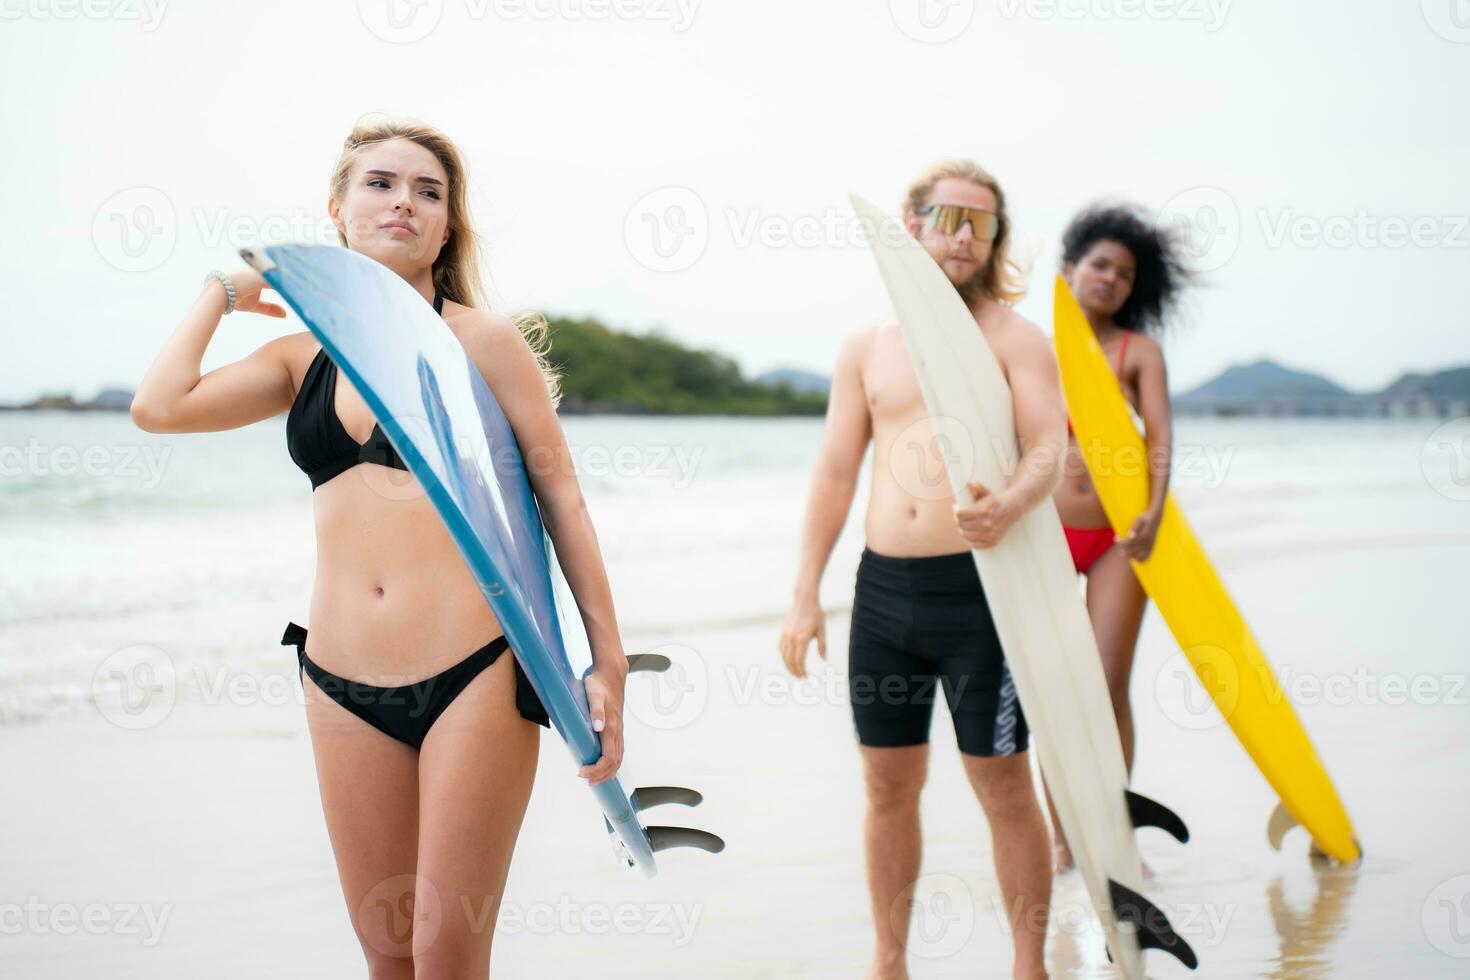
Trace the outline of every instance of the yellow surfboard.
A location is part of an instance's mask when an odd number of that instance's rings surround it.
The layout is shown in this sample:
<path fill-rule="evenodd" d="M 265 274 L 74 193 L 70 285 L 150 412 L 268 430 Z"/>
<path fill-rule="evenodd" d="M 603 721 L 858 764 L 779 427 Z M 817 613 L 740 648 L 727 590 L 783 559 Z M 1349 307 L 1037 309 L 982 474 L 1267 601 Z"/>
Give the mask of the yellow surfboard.
<path fill-rule="evenodd" d="M 1351 863 L 1361 854 L 1347 813 L 1294 710 L 1238 610 L 1171 494 L 1149 559 L 1131 565 L 1221 713 L 1282 802 L 1268 832 L 1276 845 L 1293 819 L 1310 833 L 1318 849 L 1336 860 Z M 1064 278 L 1058 277 L 1055 290 L 1055 340 L 1065 393 L 1078 442 L 1111 526 L 1122 537 L 1148 505 L 1149 487 L 1146 445 L 1136 428 L 1117 379 Z"/>

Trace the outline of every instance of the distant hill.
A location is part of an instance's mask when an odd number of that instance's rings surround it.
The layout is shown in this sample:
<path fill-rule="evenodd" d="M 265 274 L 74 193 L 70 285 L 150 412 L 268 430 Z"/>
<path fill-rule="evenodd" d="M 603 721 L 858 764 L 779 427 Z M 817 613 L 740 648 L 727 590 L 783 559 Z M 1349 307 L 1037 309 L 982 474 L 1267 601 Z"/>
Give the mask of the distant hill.
<path fill-rule="evenodd" d="M 1228 402 L 1305 397 L 1312 398 L 1333 398 L 1350 397 L 1355 394 L 1322 375 L 1288 368 L 1269 360 L 1260 360 L 1250 364 L 1232 366 L 1212 380 L 1176 398 L 1177 402 L 1185 404 L 1193 402 Z"/>
<path fill-rule="evenodd" d="M 551 345 L 549 359 L 562 373 L 562 411 L 569 413 L 611 412 L 665 414 L 821 415 L 826 409 L 826 392 L 801 392 L 787 386 L 768 386 L 744 377 L 735 361 L 716 352 L 690 349 L 659 333 L 639 334 L 617 331 L 596 320 L 550 317 Z"/>
<path fill-rule="evenodd" d="M 1436 372 L 1432 374 L 1409 373 L 1400 378 L 1382 392 L 1384 396 L 1470 399 L 1470 366 Z"/>
<path fill-rule="evenodd" d="M 1470 412 L 1470 367 L 1455 368 L 1428 374 L 1408 373 L 1380 392 L 1353 392 L 1318 374 L 1291 369 L 1264 359 L 1251 364 L 1233 366 L 1214 379 L 1174 399 L 1181 412 L 1196 414 L 1234 415 L 1417 416 L 1460 417 Z"/>
<path fill-rule="evenodd" d="M 783 368 L 764 372 L 755 378 L 756 383 L 769 387 L 777 387 L 784 384 L 795 392 L 803 394 L 818 393 L 826 395 L 830 389 L 830 378 L 824 375 L 799 369 Z"/>

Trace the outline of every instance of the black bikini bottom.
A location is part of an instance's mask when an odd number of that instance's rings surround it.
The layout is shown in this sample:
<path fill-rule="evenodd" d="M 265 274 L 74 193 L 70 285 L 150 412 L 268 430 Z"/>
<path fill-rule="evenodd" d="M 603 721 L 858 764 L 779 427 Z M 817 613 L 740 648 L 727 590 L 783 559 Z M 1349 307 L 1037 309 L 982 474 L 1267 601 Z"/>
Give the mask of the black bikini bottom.
<path fill-rule="evenodd" d="M 325 670 L 308 658 L 305 651 L 307 630 L 291 621 L 285 631 L 280 644 L 297 646 L 300 667 L 328 697 L 359 718 L 388 735 L 416 749 L 420 748 L 432 725 L 471 681 L 492 664 L 509 648 L 508 640 L 502 635 L 442 672 L 409 685 L 380 687 L 346 679 Z M 517 660 L 515 664 L 517 710 L 523 717 L 549 728 L 549 717 Z"/>

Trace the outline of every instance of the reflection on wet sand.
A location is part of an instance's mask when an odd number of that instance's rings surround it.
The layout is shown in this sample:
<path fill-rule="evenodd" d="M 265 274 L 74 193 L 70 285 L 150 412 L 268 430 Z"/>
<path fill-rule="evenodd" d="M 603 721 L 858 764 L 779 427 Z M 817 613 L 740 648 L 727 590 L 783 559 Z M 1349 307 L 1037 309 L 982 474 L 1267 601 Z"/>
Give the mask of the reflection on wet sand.
<path fill-rule="evenodd" d="M 1327 955 L 1328 949 L 1344 930 L 1348 903 L 1356 888 L 1358 877 L 1357 867 L 1341 867 L 1326 859 L 1313 859 L 1313 876 L 1316 892 L 1309 908 L 1299 914 L 1287 900 L 1284 879 L 1278 874 L 1266 890 L 1271 917 L 1280 942 L 1280 951 L 1267 977 L 1277 980 L 1315 980 L 1333 975 L 1333 964 Z"/>

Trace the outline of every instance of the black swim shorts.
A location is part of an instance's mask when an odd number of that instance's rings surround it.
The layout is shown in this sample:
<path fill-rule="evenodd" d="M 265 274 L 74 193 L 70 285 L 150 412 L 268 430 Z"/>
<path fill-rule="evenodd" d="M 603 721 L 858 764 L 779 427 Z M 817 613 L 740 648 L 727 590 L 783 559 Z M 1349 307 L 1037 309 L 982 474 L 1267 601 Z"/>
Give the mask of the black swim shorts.
<path fill-rule="evenodd" d="M 927 743 L 933 704 L 940 691 L 951 709 L 959 750 L 973 756 L 1002 756 L 1026 751 L 1029 732 L 977 572 L 971 552 L 920 558 L 893 558 L 865 549 L 858 568 L 849 645 L 849 692 L 858 741 L 868 747 L 896 747 Z"/>

